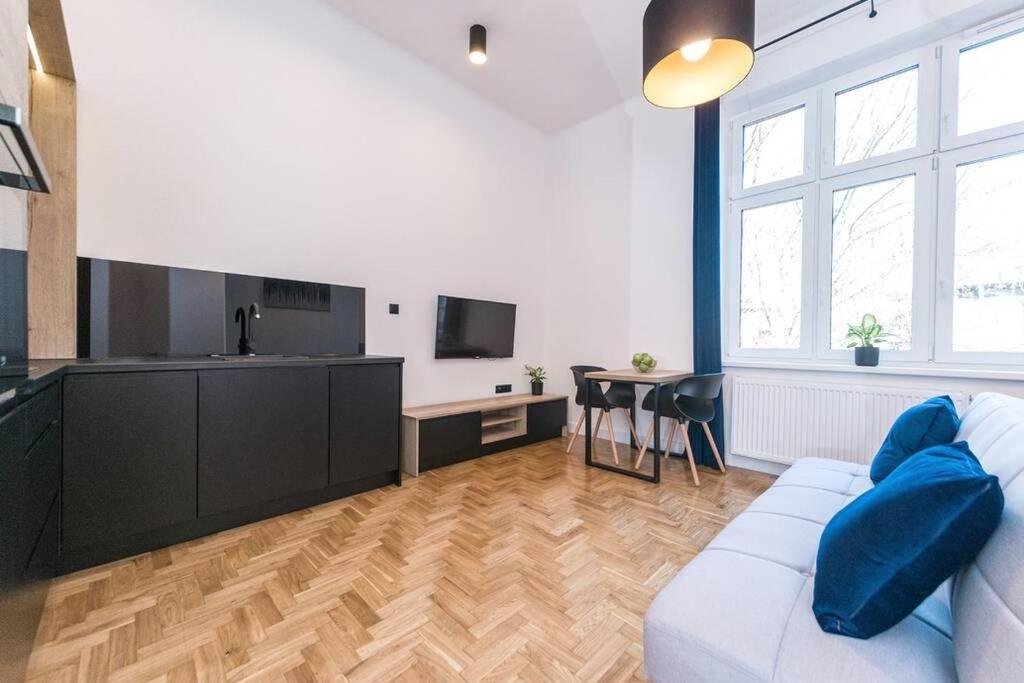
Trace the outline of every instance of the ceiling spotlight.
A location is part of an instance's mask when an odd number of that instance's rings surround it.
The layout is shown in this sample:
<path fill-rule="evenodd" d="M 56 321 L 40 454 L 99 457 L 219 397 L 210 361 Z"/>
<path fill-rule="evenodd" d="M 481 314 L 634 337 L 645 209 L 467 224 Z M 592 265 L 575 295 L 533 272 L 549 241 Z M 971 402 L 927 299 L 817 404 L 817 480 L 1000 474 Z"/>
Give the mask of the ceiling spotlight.
<path fill-rule="evenodd" d="M 469 60 L 474 64 L 481 65 L 487 62 L 487 42 L 486 27 L 475 23 L 470 29 L 470 43 Z"/>
<path fill-rule="evenodd" d="M 651 0 L 646 10 L 643 23 L 643 91 L 646 99 L 656 106 L 668 108 L 687 108 L 713 100 L 725 94 L 741 83 L 751 71 L 754 61 L 754 0 Z"/>

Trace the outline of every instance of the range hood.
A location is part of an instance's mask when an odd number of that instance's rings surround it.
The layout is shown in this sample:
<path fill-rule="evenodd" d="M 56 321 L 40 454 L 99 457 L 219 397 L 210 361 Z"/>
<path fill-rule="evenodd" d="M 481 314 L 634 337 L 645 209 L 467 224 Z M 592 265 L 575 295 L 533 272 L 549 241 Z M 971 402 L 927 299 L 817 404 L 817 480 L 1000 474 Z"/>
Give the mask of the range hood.
<path fill-rule="evenodd" d="M 50 193 L 50 181 L 41 157 L 35 145 L 29 128 L 19 108 L 0 103 L 0 185 L 29 191 Z"/>

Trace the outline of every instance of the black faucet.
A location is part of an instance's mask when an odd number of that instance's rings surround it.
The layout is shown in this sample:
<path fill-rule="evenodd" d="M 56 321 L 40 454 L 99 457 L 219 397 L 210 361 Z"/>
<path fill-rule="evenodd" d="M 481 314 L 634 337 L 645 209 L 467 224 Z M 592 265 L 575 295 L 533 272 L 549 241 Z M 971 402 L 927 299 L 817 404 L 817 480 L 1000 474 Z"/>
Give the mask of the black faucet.
<path fill-rule="evenodd" d="M 254 319 L 260 319 L 259 304 L 253 303 L 249 306 L 248 317 L 248 327 L 247 325 L 246 314 L 243 307 L 238 307 L 235 312 L 235 322 L 241 324 L 241 331 L 238 343 L 238 349 L 239 355 L 255 355 L 255 340 Z"/>

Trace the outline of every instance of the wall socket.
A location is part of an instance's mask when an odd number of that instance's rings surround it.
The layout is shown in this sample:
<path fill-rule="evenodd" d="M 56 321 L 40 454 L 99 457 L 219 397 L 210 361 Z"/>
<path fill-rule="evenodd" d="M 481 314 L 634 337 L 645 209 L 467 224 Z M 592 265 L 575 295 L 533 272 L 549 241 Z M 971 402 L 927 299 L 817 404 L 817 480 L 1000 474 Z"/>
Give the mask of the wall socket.
<path fill-rule="evenodd" d="M 512 384 L 505 384 L 503 385 L 496 385 L 495 389 L 495 393 L 498 394 L 507 393 L 511 393 L 512 389 Z"/>

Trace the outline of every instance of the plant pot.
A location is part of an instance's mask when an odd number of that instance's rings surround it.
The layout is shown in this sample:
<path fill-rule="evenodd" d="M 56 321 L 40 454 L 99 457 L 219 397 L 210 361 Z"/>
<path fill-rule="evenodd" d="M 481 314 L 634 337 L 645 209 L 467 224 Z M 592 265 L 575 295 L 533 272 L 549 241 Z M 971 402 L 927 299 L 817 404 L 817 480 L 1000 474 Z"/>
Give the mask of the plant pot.
<path fill-rule="evenodd" d="M 539 396 L 543 394 L 543 382 L 531 382 L 532 395 Z"/>
<path fill-rule="evenodd" d="M 857 347 L 855 350 L 855 365 L 865 367 L 876 367 L 879 363 L 879 347 Z"/>

